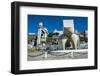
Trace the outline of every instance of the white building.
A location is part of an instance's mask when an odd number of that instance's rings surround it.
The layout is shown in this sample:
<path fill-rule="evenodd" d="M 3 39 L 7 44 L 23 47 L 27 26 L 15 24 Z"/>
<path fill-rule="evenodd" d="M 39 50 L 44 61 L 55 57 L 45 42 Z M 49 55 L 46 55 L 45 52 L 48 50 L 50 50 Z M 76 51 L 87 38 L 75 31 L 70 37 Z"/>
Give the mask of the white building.
<path fill-rule="evenodd" d="M 37 35 L 34 33 L 28 33 L 28 35 Z"/>

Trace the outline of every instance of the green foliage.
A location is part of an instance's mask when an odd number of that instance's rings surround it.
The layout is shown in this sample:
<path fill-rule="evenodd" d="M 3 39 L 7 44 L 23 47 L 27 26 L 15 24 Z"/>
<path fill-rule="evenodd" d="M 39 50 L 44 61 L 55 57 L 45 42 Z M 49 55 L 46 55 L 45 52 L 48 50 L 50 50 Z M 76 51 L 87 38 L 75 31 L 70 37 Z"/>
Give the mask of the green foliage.
<path fill-rule="evenodd" d="M 50 42 L 54 39 L 51 37 L 47 37 L 46 41 L 47 39 L 47 42 Z"/>
<path fill-rule="evenodd" d="M 31 41 L 33 38 L 33 36 L 28 36 L 28 41 Z"/>
<path fill-rule="evenodd" d="M 49 33 L 48 36 L 48 37 L 52 37 L 53 35 L 53 33 Z"/>
<path fill-rule="evenodd" d="M 58 35 L 60 34 L 58 33 L 50 33 L 49 32 L 48 37 L 53 37 L 53 35 L 59 36 Z"/>
<path fill-rule="evenodd" d="M 28 35 L 28 42 L 29 42 L 36 39 L 36 36 L 30 35 Z"/>

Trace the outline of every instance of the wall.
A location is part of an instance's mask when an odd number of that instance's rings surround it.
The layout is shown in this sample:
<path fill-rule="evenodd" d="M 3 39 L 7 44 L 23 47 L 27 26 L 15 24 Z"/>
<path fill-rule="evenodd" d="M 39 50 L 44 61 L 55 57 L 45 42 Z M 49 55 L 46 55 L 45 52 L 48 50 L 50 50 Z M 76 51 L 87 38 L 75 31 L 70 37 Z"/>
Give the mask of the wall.
<path fill-rule="evenodd" d="M 13 74 L 10 73 L 10 56 L 11 54 L 10 53 L 11 53 L 11 50 L 10 50 L 11 48 L 10 47 L 11 47 L 11 39 L 10 39 L 11 37 L 10 36 L 11 36 L 11 33 L 10 30 L 11 30 L 11 7 L 10 4 L 11 4 L 11 2 L 13 2 L 13 0 L 2 0 L 0 1 L 0 76 L 13 76 Z M 30 2 L 58 3 L 58 4 L 90 5 L 90 6 L 98 6 L 99 12 L 100 13 L 100 3 L 99 2 L 100 2 L 100 0 L 30 0 Z M 94 76 L 95 75 L 95 76 L 99 76 L 100 73 L 100 68 L 98 70 L 72 71 L 69 72 L 69 71 L 67 72 L 65 71 L 65 72 L 54 72 L 54 73 L 41 73 L 41 74 L 34 74 L 34 76 L 55 76 L 56 75 L 56 76 L 62 76 L 63 75 L 63 76 L 74 76 L 77 75 L 77 76 L 86 76 L 86 75 L 91 75 L 91 76 Z M 27 74 L 25 76 L 30 76 L 33 75 L 33 74 Z M 98 15 L 98 20 L 100 20 L 100 14 Z M 100 42 L 100 35 L 98 36 L 99 38 L 98 42 Z M 21 1 L 28 1 L 28 0 L 21 0 Z M 100 51 L 99 51 L 99 56 L 98 56 L 100 58 Z M 98 30 L 100 28 L 100 26 L 98 26 Z M 100 30 L 99 30 L 99 33 L 100 33 Z M 99 63 L 100 63 L 100 60 L 99 60 Z M 99 64 L 99 67 L 100 67 L 100 64 Z M 21 76 L 23 76 L 22 74 Z M 16 0 L 17 1 L 17 0 Z M 98 24 L 99 25 L 99 24 Z"/>

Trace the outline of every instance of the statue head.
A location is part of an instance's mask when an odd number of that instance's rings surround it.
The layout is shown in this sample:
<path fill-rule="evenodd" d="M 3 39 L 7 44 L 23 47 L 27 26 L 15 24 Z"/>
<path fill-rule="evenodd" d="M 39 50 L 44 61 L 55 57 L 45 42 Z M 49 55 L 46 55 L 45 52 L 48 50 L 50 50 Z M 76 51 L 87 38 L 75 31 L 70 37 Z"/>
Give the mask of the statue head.
<path fill-rule="evenodd" d="M 39 23 L 38 27 L 41 28 L 43 27 L 43 22 L 39 22 Z"/>

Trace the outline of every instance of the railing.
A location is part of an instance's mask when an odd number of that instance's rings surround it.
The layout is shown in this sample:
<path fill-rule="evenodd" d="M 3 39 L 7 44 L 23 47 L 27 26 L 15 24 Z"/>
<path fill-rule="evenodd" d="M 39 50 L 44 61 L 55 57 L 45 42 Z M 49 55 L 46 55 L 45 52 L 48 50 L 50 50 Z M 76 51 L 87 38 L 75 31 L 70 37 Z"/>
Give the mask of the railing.
<path fill-rule="evenodd" d="M 49 54 L 57 56 L 62 56 L 60 55 L 64 56 L 62 55 L 68 55 L 66 54 L 71 53 L 71 57 L 73 58 L 74 56 L 74 52 L 86 52 L 87 50 L 86 49 L 82 49 L 78 50 L 79 49 L 75 49 L 73 50 L 63 50 L 51 51 L 45 51 L 44 56 L 44 58 L 48 58 L 48 54 Z M 52 53 L 65 53 L 63 54 L 56 55 L 54 54 L 50 54 Z"/>
<path fill-rule="evenodd" d="M 48 55 L 59 56 L 64 56 L 70 53 L 71 58 L 74 58 L 74 53 L 76 52 L 80 53 L 81 52 L 82 53 L 88 51 L 85 49 L 79 49 L 81 50 L 77 49 L 73 49 L 75 50 L 60 50 L 48 51 L 47 50 L 45 51 L 42 50 L 41 53 L 32 55 L 27 55 L 30 57 L 37 57 L 43 55 L 45 56 L 43 58 L 47 59 L 48 57 Z"/>

